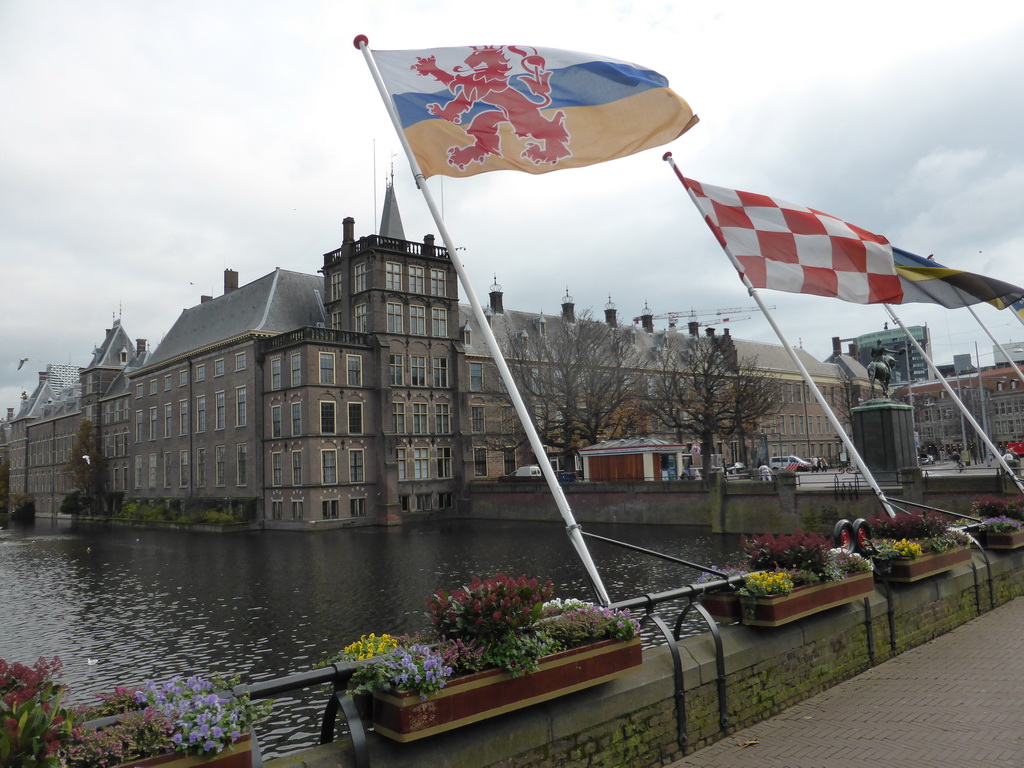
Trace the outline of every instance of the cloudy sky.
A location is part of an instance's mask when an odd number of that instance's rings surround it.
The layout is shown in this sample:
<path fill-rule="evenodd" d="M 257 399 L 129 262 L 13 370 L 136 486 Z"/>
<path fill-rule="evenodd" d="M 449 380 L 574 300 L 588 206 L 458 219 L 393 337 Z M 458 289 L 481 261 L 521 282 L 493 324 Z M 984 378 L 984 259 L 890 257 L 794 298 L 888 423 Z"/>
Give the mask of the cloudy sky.
<path fill-rule="evenodd" d="M 769 194 L 824 211 L 886 236 L 897 246 L 1024 286 L 1024 189 L 1023 6 L 982 0 L 941 10 L 934 3 L 708 2 L 569 0 L 505 7 L 495 19 L 476 3 L 418 0 L 254 1 L 6 0 L 0 4 L 0 260 L 3 310 L 0 314 L 0 408 L 15 407 L 46 362 L 83 365 L 117 316 L 130 335 L 157 344 L 183 309 L 222 291 L 223 269 L 236 269 L 243 284 L 280 267 L 312 274 L 341 239 L 343 217 L 354 216 L 358 235 L 373 234 L 391 167 L 408 238 L 436 232 L 353 37 L 365 33 L 376 50 L 482 44 L 520 44 L 588 51 L 643 64 L 664 74 L 700 117 L 700 124 L 668 146 L 686 174 L 707 183 Z M 754 306 L 657 148 L 613 163 L 537 176 L 503 172 L 429 182 L 479 295 L 497 278 L 508 308 L 556 313 L 567 289 L 579 308 L 600 314 L 609 297 L 627 322 L 647 305 L 656 315 Z M 832 339 L 880 330 L 888 318 L 883 308 L 767 291 L 761 294 L 790 340 L 821 359 L 830 353 Z M 907 304 L 897 310 L 904 323 L 930 325 L 937 362 L 980 348 L 983 365 L 991 361 L 991 343 L 968 312 Z M 1024 325 L 986 305 L 977 313 L 1003 344 L 1024 342 Z M 754 312 L 734 313 L 734 335 L 775 342 L 770 326 Z"/>

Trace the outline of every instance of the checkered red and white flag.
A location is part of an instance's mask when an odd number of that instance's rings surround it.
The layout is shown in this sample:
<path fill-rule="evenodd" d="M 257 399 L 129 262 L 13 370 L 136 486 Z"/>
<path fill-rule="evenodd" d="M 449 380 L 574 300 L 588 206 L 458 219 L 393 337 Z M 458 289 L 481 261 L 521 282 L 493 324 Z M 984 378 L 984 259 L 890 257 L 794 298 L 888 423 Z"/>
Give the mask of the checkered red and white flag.
<path fill-rule="evenodd" d="M 684 182 L 709 226 L 741 275 L 745 275 L 753 287 L 832 297 L 855 303 L 903 303 L 903 288 L 894 267 L 892 247 L 885 238 L 818 211 L 763 195 L 703 184 L 685 177 Z"/>

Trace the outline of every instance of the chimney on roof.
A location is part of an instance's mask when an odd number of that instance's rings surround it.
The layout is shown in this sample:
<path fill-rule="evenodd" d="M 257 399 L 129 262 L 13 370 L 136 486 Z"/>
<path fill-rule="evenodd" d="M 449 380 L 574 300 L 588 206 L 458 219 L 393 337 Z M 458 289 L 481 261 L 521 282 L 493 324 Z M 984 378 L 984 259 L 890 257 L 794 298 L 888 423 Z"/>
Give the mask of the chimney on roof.
<path fill-rule="evenodd" d="M 354 242 L 354 226 L 355 222 L 353 217 L 345 217 L 343 220 L 343 244 Z"/>
<path fill-rule="evenodd" d="M 841 341 L 840 337 L 832 337 L 832 352 L 833 356 L 837 356 L 841 355 Z"/>
<path fill-rule="evenodd" d="M 688 324 L 688 331 L 690 336 L 694 337 L 698 336 L 699 332 L 699 322 L 695 321 L 689 321 Z"/>
<path fill-rule="evenodd" d="M 141 355 L 145 352 L 146 348 L 146 344 L 147 340 L 143 338 L 136 338 L 136 354 Z"/>
<path fill-rule="evenodd" d="M 501 285 L 496 282 L 496 275 L 494 282 L 490 287 L 489 299 L 490 301 L 490 308 L 494 314 L 502 315 L 504 313 L 503 308 L 503 293 Z"/>
<path fill-rule="evenodd" d="M 605 307 L 605 322 L 610 327 L 617 327 L 617 312 L 615 304 L 611 300 L 609 295 L 609 300 Z"/>
<path fill-rule="evenodd" d="M 724 327 L 726 328 L 723 328 L 723 332 L 724 338 L 729 339 L 731 338 L 730 334 L 730 330 L 728 327 Z"/>
<path fill-rule="evenodd" d="M 856 343 L 851 343 L 849 346 L 849 350 L 848 352 L 849 356 L 856 358 L 858 357 L 858 347 Z"/>
<path fill-rule="evenodd" d="M 9 421 L 13 420 L 14 416 L 14 408 L 12 407 L 8 407 L 7 410 L 7 420 Z"/>
<path fill-rule="evenodd" d="M 213 300 L 213 297 L 209 295 L 201 295 L 200 302 L 202 304 L 204 304 Z"/>
<path fill-rule="evenodd" d="M 47 380 L 47 371 L 38 371 L 38 383 L 41 384 L 45 383 Z"/>
<path fill-rule="evenodd" d="M 224 294 L 226 295 L 238 289 L 238 272 L 231 269 L 225 269 L 224 274 Z"/>
<path fill-rule="evenodd" d="M 705 330 L 706 337 L 709 338 L 713 338 L 715 335 L 715 328 L 711 327 L 707 327 Z"/>
<path fill-rule="evenodd" d="M 575 323 L 574 304 L 573 297 L 568 294 L 568 287 L 562 301 L 562 318 L 568 322 Z"/>
<path fill-rule="evenodd" d="M 424 241 L 423 254 L 432 258 L 435 254 L 435 236 L 432 234 L 428 234 L 424 236 Z"/>
<path fill-rule="evenodd" d="M 645 306 L 640 317 L 643 330 L 648 333 L 653 333 L 654 330 L 653 325 L 653 314 L 649 308 L 645 305 Z"/>

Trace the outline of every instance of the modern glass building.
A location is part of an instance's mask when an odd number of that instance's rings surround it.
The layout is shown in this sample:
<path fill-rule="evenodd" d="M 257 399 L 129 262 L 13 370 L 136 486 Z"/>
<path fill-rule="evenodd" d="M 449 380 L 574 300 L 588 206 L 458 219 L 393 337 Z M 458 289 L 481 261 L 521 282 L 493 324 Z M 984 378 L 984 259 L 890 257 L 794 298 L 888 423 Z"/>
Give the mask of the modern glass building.
<path fill-rule="evenodd" d="M 879 341 L 886 347 L 892 350 L 907 350 L 904 354 L 897 356 L 897 368 L 893 375 L 893 384 L 929 379 L 929 373 L 927 363 L 905 336 L 902 330 L 898 327 L 858 336 L 855 340 L 857 347 L 857 356 L 860 362 L 866 366 L 872 361 L 871 350 Z M 929 330 L 927 326 L 909 326 L 908 331 L 921 346 L 929 357 L 932 357 Z"/>

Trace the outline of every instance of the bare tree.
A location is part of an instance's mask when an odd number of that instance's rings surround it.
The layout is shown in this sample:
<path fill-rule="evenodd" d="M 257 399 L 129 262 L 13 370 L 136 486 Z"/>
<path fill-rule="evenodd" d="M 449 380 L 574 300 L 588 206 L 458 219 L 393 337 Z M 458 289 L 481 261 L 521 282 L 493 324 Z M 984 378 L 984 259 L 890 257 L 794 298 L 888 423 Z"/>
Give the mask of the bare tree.
<path fill-rule="evenodd" d="M 736 435 L 745 442 L 745 435 L 753 431 L 758 420 L 778 410 L 778 385 L 767 372 L 757 369 L 756 360 L 738 360 L 732 340 L 728 336 L 672 337 L 657 351 L 654 376 L 648 389 L 649 409 L 670 428 L 675 430 L 680 441 L 689 435 L 695 436 L 700 444 L 703 472 L 707 475 L 711 468 L 711 458 L 715 437 Z"/>
<path fill-rule="evenodd" d="M 510 369 L 544 443 L 559 450 L 571 467 L 571 456 L 581 446 L 630 433 L 637 427 L 641 410 L 638 406 L 639 354 L 629 335 L 625 331 L 594 320 L 589 310 L 584 310 L 571 322 L 561 318 L 509 327 L 505 349 Z"/>
<path fill-rule="evenodd" d="M 104 477 L 103 458 L 96 432 L 91 419 L 84 419 L 81 423 L 72 443 L 72 454 L 65 468 L 71 479 L 73 487 L 79 491 L 84 501 L 88 502 L 95 512 L 100 502 L 103 492 L 103 481 Z"/>
<path fill-rule="evenodd" d="M 738 360 L 731 387 L 727 389 L 732 426 L 728 433 L 737 439 L 740 446 L 741 459 L 749 466 L 750 460 L 747 443 L 748 436 L 756 433 L 760 422 L 766 417 L 776 414 L 781 408 L 780 383 L 768 370 L 758 367 L 757 358 L 745 358 Z"/>

